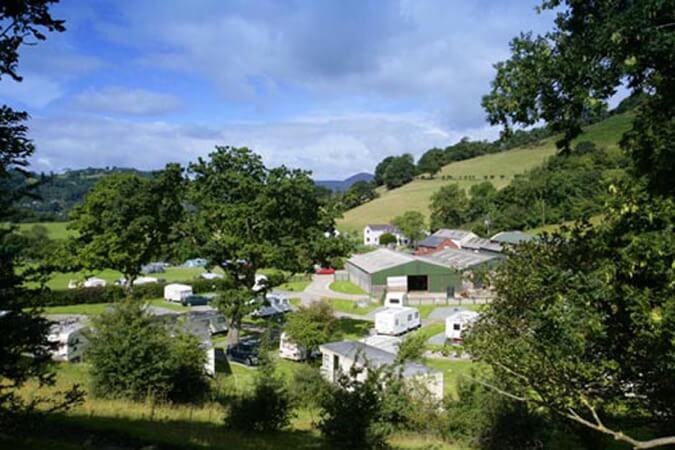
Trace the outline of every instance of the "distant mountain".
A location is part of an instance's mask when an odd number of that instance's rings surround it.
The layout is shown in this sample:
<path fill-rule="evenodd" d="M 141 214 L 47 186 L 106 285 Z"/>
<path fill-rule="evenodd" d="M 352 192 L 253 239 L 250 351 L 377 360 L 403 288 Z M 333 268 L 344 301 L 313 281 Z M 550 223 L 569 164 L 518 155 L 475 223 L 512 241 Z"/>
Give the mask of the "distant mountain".
<path fill-rule="evenodd" d="M 315 180 L 315 183 L 320 186 L 327 188 L 331 190 L 340 192 L 345 191 L 353 184 L 360 181 L 365 181 L 369 182 L 374 179 L 374 175 L 366 172 L 362 172 L 351 176 L 343 180 Z"/>

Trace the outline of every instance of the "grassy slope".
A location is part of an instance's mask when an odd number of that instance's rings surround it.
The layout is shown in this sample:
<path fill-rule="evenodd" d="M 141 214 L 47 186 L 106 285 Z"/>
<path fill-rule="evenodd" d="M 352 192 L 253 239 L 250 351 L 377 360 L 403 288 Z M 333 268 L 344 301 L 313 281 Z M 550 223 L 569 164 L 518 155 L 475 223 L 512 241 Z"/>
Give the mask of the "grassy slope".
<path fill-rule="evenodd" d="M 363 295 L 367 293 L 360 288 L 360 287 L 349 281 L 335 281 L 330 284 L 329 289 L 336 292 L 348 294 Z"/>
<path fill-rule="evenodd" d="M 431 195 L 441 187 L 447 184 L 457 183 L 462 188 L 467 189 L 473 184 L 484 181 L 485 176 L 495 176 L 490 181 L 498 188 L 502 188 L 510 182 L 515 174 L 519 174 L 540 165 L 555 152 L 554 138 L 550 138 L 535 146 L 524 148 L 517 148 L 506 152 L 482 156 L 450 164 L 444 167 L 440 174 L 433 180 L 418 179 L 400 188 L 389 191 L 380 191 L 380 197 L 372 201 L 346 212 L 338 224 L 338 228 L 343 231 L 361 232 L 365 225 L 371 223 L 388 223 L 396 216 L 408 210 L 417 210 L 428 216 Z M 620 137 L 630 126 L 632 118 L 630 115 L 617 115 L 589 127 L 577 140 L 589 140 L 609 149 L 617 149 Z M 475 176 L 475 180 L 444 180 L 440 178 L 451 174 L 454 178 L 471 175 Z"/>

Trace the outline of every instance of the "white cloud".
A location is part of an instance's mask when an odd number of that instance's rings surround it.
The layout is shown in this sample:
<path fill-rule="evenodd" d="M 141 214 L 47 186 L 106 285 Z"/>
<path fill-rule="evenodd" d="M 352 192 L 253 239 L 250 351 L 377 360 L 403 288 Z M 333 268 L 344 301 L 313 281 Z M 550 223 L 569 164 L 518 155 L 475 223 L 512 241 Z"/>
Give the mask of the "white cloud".
<path fill-rule="evenodd" d="M 81 109 L 94 112 L 123 114 L 134 115 L 151 115 L 162 114 L 177 111 L 183 106 L 177 97 L 168 94 L 153 92 L 141 89 L 129 89 L 121 87 L 108 87 L 101 89 L 89 89 L 77 95 L 74 100 L 74 104 Z"/>
<path fill-rule="evenodd" d="M 62 96 L 64 92 L 62 85 L 58 82 L 48 77 L 33 73 L 21 73 L 24 78 L 22 82 L 16 82 L 5 76 L 0 83 L 0 102 L 7 103 L 19 102 L 32 108 L 40 108 L 44 107 Z"/>
<path fill-rule="evenodd" d="M 261 155 L 269 166 L 284 165 L 312 170 L 317 178 L 342 178 L 364 170 L 372 171 L 377 163 L 387 155 L 409 152 L 417 156 L 432 146 L 444 146 L 454 142 L 467 133 L 479 137 L 493 137 L 497 133 L 491 129 L 466 130 L 462 133 L 446 131 L 425 117 L 410 115 L 355 114 L 338 116 L 318 116 L 275 123 L 238 123 L 209 128 L 156 122 L 140 123 L 108 118 L 76 117 L 53 119 L 39 118 L 33 121 L 31 129 L 37 148 L 34 170 L 57 171 L 66 168 L 93 166 L 129 166 L 146 169 L 159 168 L 169 161 L 176 161 L 185 164 L 209 153 L 215 145 L 247 146 Z"/>

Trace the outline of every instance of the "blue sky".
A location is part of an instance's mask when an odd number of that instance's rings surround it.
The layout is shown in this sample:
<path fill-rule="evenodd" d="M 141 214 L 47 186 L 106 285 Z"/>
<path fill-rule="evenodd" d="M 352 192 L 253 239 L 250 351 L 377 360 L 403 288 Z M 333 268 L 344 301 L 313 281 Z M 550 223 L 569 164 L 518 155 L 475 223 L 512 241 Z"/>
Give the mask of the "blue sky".
<path fill-rule="evenodd" d="M 45 171 L 92 166 L 119 166 L 158 169 L 171 160 L 186 163 L 210 152 L 214 145 L 248 146 L 262 155 L 268 165 L 285 165 L 312 170 L 317 178 L 342 178 L 360 171 L 370 171 L 386 155 L 410 152 L 417 157 L 429 147 L 450 145 L 463 136 L 494 139 L 499 131 L 487 125 L 479 102 L 495 72 L 491 64 L 508 57 L 508 41 L 521 31 L 545 32 L 552 23 L 552 13 L 536 14 L 534 1 L 484 0 L 461 1 L 447 0 L 288 0 L 154 0 L 64 0 L 53 8 L 54 17 L 66 19 L 66 33 L 49 35 L 47 42 L 23 48 L 19 69 L 25 80 L 18 84 L 5 77 L 0 82 L 0 101 L 30 112 L 31 135 L 37 146 L 32 168 Z"/>

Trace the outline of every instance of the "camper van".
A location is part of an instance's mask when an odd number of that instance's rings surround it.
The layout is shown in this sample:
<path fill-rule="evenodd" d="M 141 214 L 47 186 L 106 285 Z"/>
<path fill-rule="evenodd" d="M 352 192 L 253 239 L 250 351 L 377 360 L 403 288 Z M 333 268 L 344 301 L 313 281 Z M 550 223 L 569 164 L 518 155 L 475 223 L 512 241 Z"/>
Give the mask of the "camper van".
<path fill-rule="evenodd" d="M 388 308 L 375 314 L 375 329 L 378 334 L 389 335 L 400 335 L 420 327 L 421 323 L 419 311 L 415 308 L 407 307 L 398 307 L 394 308 Z"/>
<path fill-rule="evenodd" d="M 461 343 L 463 340 L 463 333 L 479 318 L 479 313 L 461 308 L 457 308 L 453 313 L 446 318 L 445 333 L 447 339 L 454 343 Z"/>
<path fill-rule="evenodd" d="M 168 301 L 180 303 L 184 300 L 183 299 L 193 294 L 192 287 L 188 285 L 173 283 L 175 284 L 169 284 L 164 287 L 164 298 Z"/>
<path fill-rule="evenodd" d="M 299 345 L 293 341 L 287 333 L 283 332 L 280 337 L 279 354 L 281 358 L 287 359 L 295 361 L 301 361 L 307 359 L 307 351 L 303 346 Z"/>

